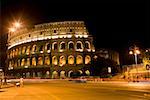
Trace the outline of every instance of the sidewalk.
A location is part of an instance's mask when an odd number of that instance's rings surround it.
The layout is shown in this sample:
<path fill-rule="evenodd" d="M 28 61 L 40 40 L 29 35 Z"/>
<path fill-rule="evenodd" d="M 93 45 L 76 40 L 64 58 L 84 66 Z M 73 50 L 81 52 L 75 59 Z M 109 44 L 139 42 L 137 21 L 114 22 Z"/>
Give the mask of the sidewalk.
<path fill-rule="evenodd" d="M 10 83 L 6 83 L 8 84 L 3 84 L 0 89 L 7 88 L 14 87 L 14 84 Z"/>

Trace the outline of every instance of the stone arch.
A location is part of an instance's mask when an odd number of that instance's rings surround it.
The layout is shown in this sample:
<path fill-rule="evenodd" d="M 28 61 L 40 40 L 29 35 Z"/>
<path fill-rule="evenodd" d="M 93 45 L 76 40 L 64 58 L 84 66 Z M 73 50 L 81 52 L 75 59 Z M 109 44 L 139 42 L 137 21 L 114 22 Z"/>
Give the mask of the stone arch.
<path fill-rule="evenodd" d="M 52 79 L 54 79 L 58 78 L 58 72 L 57 71 L 53 71 L 52 75 Z"/>
<path fill-rule="evenodd" d="M 38 57 L 38 65 L 43 65 L 43 61 L 42 57 Z"/>
<path fill-rule="evenodd" d="M 83 45 L 81 41 L 77 41 L 76 44 L 76 50 L 79 51 L 83 50 Z"/>
<path fill-rule="evenodd" d="M 57 42 L 53 42 L 52 44 L 52 48 L 53 50 L 57 50 L 58 49 Z"/>
<path fill-rule="evenodd" d="M 84 73 L 83 72 L 82 70 L 78 70 L 80 73 L 80 75 Z"/>
<path fill-rule="evenodd" d="M 24 66 L 25 65 L 25 61 L 24 57 L 21 61 L 21 66 Z"/>
<path fill-rule="evenodd" d="M 46 49 L 48 53 L 49 53 L 51 49 L 50 48 L 50 43 L 46 43 L 45 47 L 45 51 Z"/>
<path fill-rule="evenodd" d="M 69 50 L 73 50 L 74 48 L 74 42 L 73 41 L 69 41 L 68 44 L 68 48 Z"/>
<path fill-rule="evenodd" d="M 68 56 L 68 64 L 74 64 L 74 57 L 75 56 L 72 55 Z"/>
<path fill-rule="evenodd" d="M 39 47 L 39 52 L 42 53 L 44 52 L 44 47 L 45 46 L 41 45 Z"/>
<path fill-rule="evenodd" d="M 13 62 L 9 61 L 9 67 L 12 67 L 12 63 Z"/>
<path fill-rule="evenodd" d="M 18 59 L 18 66 L 20 66 L 20 59 Z"/>
<path fill-rule="evenodd" d="M 60 74 L 60 78 L 64 78 L 63 79 L 67 76 L 65 76 L 65 71 L 61 71 Z"/>
<path fill-rule="evenodd" d="M 26 53 L 28 56 L 30 53 L 30 46 L 27 46 Z"/>
<path fill-rule="evenodd" d="M 34 56 L 32 59 L 32 65 L 35 66 L 36 66 L 36 58 Z"/>
<path fill-rule="evenodd" d="M 16 48 L 15 55 L 18 55 L 18 48 Z"/>
<path fill-rule="evenodd" d="M 66 64 L 66 60 L 65 56 L 60 56 L 59 61 L 59 66 L 62 66 Z"/>
<path fill-rule="evenodd" d="M 17 67 L 17 60 L 15 60 L 14 65 L 14 67 Z"/>
<path fill-rule="evenodd" d="M 21 51 L 21 46 L 19 49 L 19 55 L 21 55 L 22 49 Z"/>
<path fill-rule="evenodd" d="M 46 56 L 45 59 L 45 63 L 43 64 L 47 65 L 50 65 L 50 60 L 49 56 Z"/>
<path fill-rule="evenodd" d="M 90 42 L 89 41 L 85 41 L 85 49 L 86 49 L 90 50 L 91 48 Z"/>
<path fill-rule="evenodd" d="M 57 65 L 58 63 L 57 57 L 55 56 L 53 56 L 52 59 L 52 63 L 53 65 Z"/>
<path fill-rule="evenodd" d="M 13 56 L 14 58 L 15 54 L 15 49 L 13 49 L 12 57 Z"/>
<path fill-rule="evenodd" d="M 10 58 L 12 58 L 12 51 L 10 51 Z"/>
<path fill-rule="evenodd" d="M 81 55 L 77 55 L 76 60 L 76 64 L 82 64 L 83 62 L 83 57 Z"/>
<path fill-rule="evenodd" d="M 59 50 L 61 50 L 59 51 L 65 50 L 65 42 L 63 40 L 60 44 Z"/>
<path fill-rule="evenodd" d="M 91 57 L 88 55 L 86 55 L 85 58 L 85 64 L 89 64 L 91 61 Z"/>
<path fill-rule="evenodd" d="M 33 45 L 32 48 L 32 53 L 35 53 L 37 50 L 37 45 Z"/>
<path fill-rule="evenodd" d="M 26 51 L 26 46 L 23 46 L 22 49 L 22 53 L 23 55 Z"/>
<path fill-rule="evenodd" d="M 71 73 L 73 73 L 73 71 L 71 69 L 68 73 L 68 77 L 71 77 Z"/>
<path fill-rule="evenodd" d="M 87 70 L 85 72 L 86 75 L 90 76 L 90 72 L 91 71 Z"/>
<path fill-rule="evenodd" d="M 27 64 L 25 65 L 30 66 L 30 58 L 27 58 Z"/>

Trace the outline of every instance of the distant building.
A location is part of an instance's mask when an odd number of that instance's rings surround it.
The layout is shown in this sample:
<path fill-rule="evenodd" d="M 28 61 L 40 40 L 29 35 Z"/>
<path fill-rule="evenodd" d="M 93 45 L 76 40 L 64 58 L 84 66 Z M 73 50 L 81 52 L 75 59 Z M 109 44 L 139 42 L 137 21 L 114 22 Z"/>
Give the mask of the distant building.
<path fill-rule="evenodd" d="M 93 43 L 93 38 L 89 33 L 85 26 L 84 22 L 82 21 L 65 21 L 63 22 L 56 22 L 40 24 L 36 25 L 32 28 L 26 29 L 28 28 L 21 29 L 14 32 L 10 32 L 8 35 L 8 52 L 7 50 L 8 58 L 7 56 L 8 60 L 7 59 L 8 65 L 8 75 L 19 77 L 30 78 L 34 77 L 53 78 L 60 78 L 71 77 L 74 72 L 78 72 L 83 75 L 90 75 L 91 73 L 90 67 L 92 67 L 92 62 L 95 50 Z M 115 56 L 109 55 L 109 57 L 115 58 Z"/>
<path fill-rule="evenodd" d="M 96 55 L 99 57 L 106 58 L 104 59 L 109 59 L 115 62 L 116 62 L 117 65 L 120 65 L 119 57 L 119 53 L 116 51 L 108 49 L 102 48 L 101 49 L 97 49 L 96 51 Z"/>
<path fill-rule="evenodd" d="M 125 76 L 132 78 L 134 78 L 138 76 L 138 77 L 142 79 L 143 78 L 150 78 L 150 49 L 148 48 L 146 49 L 140 51 L 142 51 L 140 56 L 138 57 L 140 57 L 144 60 L 143 61 L 141 64 L 137 64 L 136 66 L 136 64 L 128 65 L 124 65 L 123 67 L 123 71 L 125 74 Z"/>

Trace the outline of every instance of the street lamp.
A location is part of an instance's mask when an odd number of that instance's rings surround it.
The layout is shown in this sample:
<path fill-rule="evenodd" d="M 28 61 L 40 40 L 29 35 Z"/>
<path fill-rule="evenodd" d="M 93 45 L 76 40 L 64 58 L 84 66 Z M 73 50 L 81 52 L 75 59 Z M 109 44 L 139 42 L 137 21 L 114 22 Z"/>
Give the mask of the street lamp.
<path fill-rule="evenodd" d="M 15 22 L 13 23 L 11 28 L 9 28 L 9 32 L 13 32 L 17 31 L 17 29 L 21 28 L 22 24 L 19 22 Z"/>
<path fill-rule="evenodd" d="M 135 57 L 136 70 L 136 75 L 137 73 L 138 74 L 137 61 L 137 55 L 141 54 L 140 53 L 139 48 L 135 46 L 134 48 L 130 49 L 129 53 L 130 55 L 134 55 Z M 139 75 L 137 75 L 137 76 L 138 76 Z"/>

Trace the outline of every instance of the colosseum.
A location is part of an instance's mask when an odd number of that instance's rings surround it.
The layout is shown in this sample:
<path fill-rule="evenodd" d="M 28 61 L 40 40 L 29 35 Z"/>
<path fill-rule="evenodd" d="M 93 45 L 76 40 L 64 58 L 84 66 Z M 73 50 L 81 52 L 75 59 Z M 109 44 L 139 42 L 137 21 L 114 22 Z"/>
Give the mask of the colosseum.
<path fill-rule="evenodd" d="M 62 22 L 54 22 L 46 23 L 35 25 L 31 28 L 22 28 L 14 32 L 9 32 L 8 37 L 8 52 L 7 50 L 8 58 L 8 74 L 12 76 L 18 77 L 31 78 L 37 77 L 44 78 L 63 78 L 72 77 L 73 73 L 76 72 L 80 73 L 82 75 L 91 75 L 92 59 L 94 58 L 94 54 L 95 50 L 93 43 L 93 38 L 89 33 L 83 21 L 64 21 Z"/>

